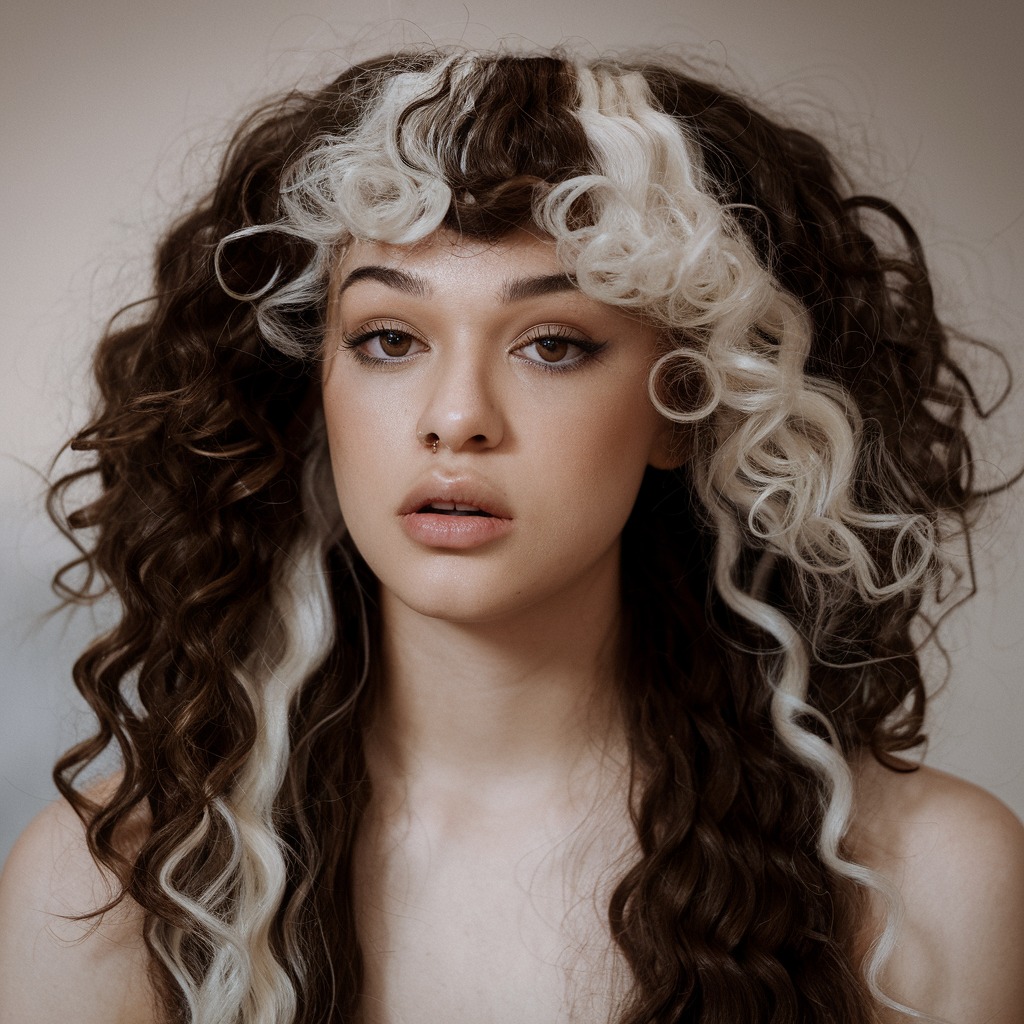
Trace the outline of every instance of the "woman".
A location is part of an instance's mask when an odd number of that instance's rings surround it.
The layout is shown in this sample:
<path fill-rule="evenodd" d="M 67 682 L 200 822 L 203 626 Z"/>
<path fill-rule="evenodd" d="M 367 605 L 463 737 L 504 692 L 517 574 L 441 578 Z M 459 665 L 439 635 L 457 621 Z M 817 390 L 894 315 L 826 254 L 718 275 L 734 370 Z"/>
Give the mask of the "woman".
<path fill-rule="evenodd" d="M 79 478 L 98 472 L 102 493 L 66 517 L 89 541 L 64 592 L 81 600 L 109 580 L 124 614 L 78 661 L 75 680 L 99 716 L 98 734 L 64 756 L 55 773 L 66 801 L 43 815 L 22 838 L 2 881 L 4 986 L 14 1020 L 735 1022 L 927 1020 L 1015 1022 L 1024 1006 L 1024 835 L 1012 815 L 985 793 L 900 758 L 921 745 L 926 697 L 911 629 L 956 565 L 947 548 L 978 506 L 963 418 L 972 394 L 937 320 L 917 239 L 897 210 L 877 199 L 850 196 L 821 144 L 675 68 L 425 52 L 358 65 L 317 94 L 289 96 L 259 112 L 238 131 L 213 193 L 174 227 L 158 250 L 154 299 L 111 326 L 96 355 L 102 407 L 74 446 L 95 453 L 92 466 L 56 483 L 57 502 Z M 124 764 L 112 780 L 75 782 L 112 742 Z"/>

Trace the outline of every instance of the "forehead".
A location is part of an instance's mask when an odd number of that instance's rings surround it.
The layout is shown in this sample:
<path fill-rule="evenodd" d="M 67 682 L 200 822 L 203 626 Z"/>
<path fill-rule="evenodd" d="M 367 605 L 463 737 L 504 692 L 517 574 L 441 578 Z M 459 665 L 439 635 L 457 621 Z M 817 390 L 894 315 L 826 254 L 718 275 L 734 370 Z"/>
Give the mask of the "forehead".
<path fill-rule="evenodd" d="M 505 316 L 508 309 L 527 310 L 547 318 L 584 318 L 587 329 L 620 327 L 631 331 L 640 330 L 665 342 L 670 337 L 640 309 L 612 305 L 579 289 L 575 278 L 558 259 L 556 241 L 539 231 L 519 228 L 496 240 L 481 240 L 442 228 L 414 244 L 395 244 L 377 240 L 353 240 L 345 248 L 332 269 L 329 287 L 331 315 L 368 315 L 382 301 L 389 304 L 399 295 L 403 302 L 427 303 L 449 315 L 470 311 L 476 316 L 488 315 Z"/>

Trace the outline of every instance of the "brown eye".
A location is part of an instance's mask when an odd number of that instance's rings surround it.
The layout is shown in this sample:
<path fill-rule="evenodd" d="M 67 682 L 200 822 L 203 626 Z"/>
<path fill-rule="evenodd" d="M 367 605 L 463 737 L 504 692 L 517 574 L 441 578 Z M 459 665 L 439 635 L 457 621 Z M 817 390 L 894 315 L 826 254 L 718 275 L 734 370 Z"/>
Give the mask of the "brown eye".
<path fill-rule="evenodd" d="M 354 357 L 369 364 L 379 364 L 404 362 L 406 357 L 417 355 L 428 347 L 413 332 L 403 329 L 369 325 L 367 330 L 344 339 L 343 346 L 352 352 Z"/>
<path fill-rule="evenodd" d="M 537 353 L 544 362 L 555 363 L 562 361 L 568 353 L 570 345 L 568 341 L 558 338 L 542 338 L 533 343 Z"/>
<path fill-rule="evenodd" d="M 568 370 L 583 366 L 587 361 L 604 347 L 604 343 L 598 343 L 572 334 L 563 336 L 555 329 L 550 333 L 542 333 L 522 343 L 514 350 L 514 354 L 530 363 L 537 364 L 552 370 Z"/>
<path fill-rule="evenodd" d="M 412 346 L 413 340 L 410 335 L 394 331 L 383 331 L 376 336 L 382 353 L 391 357 L 400 357 L 408 354 Z"/>

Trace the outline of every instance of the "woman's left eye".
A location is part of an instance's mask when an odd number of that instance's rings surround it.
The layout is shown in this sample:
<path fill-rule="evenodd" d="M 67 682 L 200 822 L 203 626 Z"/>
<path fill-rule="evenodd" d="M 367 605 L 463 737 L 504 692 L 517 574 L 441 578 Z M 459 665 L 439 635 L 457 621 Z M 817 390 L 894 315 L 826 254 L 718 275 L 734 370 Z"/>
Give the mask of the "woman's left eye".
<path fill-rule="evenodd" d="M 515 354 L 530 362 L 536 363 L 551 369 L 566 369 L 577 366 L 604 347 L 603 345 L 574 335 L 562 335 L 553 331 L 527 339 L 513 350 Z"/>

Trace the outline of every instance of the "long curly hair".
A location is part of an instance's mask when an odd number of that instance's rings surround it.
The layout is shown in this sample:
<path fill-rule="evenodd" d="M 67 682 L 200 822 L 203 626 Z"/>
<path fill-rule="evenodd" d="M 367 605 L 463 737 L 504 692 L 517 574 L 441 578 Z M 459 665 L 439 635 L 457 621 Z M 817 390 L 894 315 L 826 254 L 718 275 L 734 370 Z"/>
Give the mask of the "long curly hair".
<path fill-rule="evenodd" d="M 157 250 L 153 297 L 113 320 L 96 353 L 99 411 L 71 443 L 91 459 L 53 484 L 52 512 L 79 541 L 81 556 L 57 574 L 58 592 L 75 601 L 113 590 L 122 615 L 75 663 L 75 682 L 98 717 L 98 731 L 58 761 L 56 784 L 86 822 L 89 847 L 144 911 L 152 970 L 168 1019 L 204 1024 L 357 1021 L 363 968 L 351 894 L 354 839 L 370 794 L 362 737 L 377 678 L 374 579 L 344 531 L 328 466 L 318 382 L 330 269 L 352 237 L 409 244 L 442 227 L 495 240 L 524 225 L 554 238 L 560 262 L 584 293 L 654 319 L 670 343 L 650 375 L 650 400 L 676 425 L 682 468 L 649 472 L 623 537 L 623 688 L 632 758 L 632 810 L 638 853 L 619 879 L 608 908 L 609 933 L 632 973 L 618 1024 L 753 1022 L 867 1024 L 886 1000 L 876 980 L 892 938 L 894 914 L 866 957 L 857 952 L 869 889 L 894 906 L 880 878 L 850 859 L 851 759 L 869 752 L 884 763 L 921 743 L 926 697 L 912 631 L 923 602 L 953 565 L 943 545 L 966 530 L 978 501 L 963 418 L 974 397 L 937 316 L 918 238 L 894 206 L 851 191 L 823 144 L 675 65 L 447 52 L 398 54 L 353 67 L 318 92 L 288 94 L 250 115 L 229 144 L 214 190 L 171 228 Z M 124 763 L 114 790 L 92 800 L 76 779 L 112 744 Z M 99 495 L 64 514 L 78 481 L 96 477 Z M 129 854 L 121 838 L 141 818 L 145 837 Z"/>

